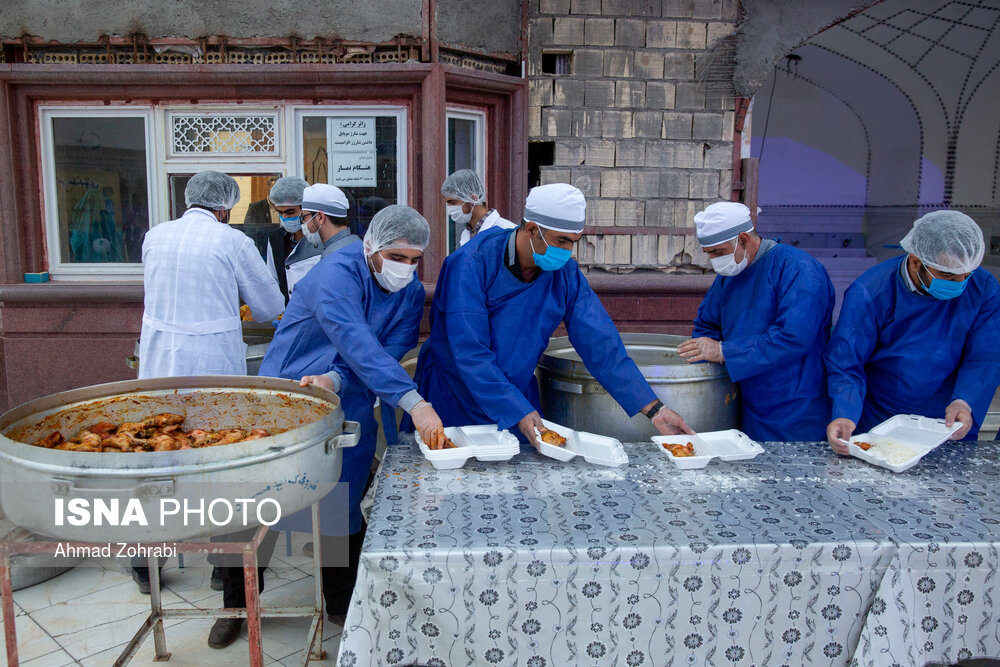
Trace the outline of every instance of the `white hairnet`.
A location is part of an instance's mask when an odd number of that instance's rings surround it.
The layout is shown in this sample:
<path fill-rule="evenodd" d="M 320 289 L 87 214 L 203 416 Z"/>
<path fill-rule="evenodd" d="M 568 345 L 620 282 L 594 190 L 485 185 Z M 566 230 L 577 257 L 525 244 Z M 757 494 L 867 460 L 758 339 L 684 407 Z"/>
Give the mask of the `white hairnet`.
<path fill-rule="evenodd" d="M 296 177 L 282 177 L 276 181 L 269 191 L 268 199 L 276 206 L 299 206 L 302 202 L 304 189 L 309 185 L 304 179 Z"/>
<path fill-rule="evenodd" d="M 980 228 L 974 220 L 961 212 L 949 210 L 942 210 L 929 213 L 916 220 L 913 227 L 901 242 L 903 249 L 916 257 L 927 266 L 947 273 L 958 274 L 970 273 L 979 266 L 984 256 L 985 246 L 983 234 Z"/>
<path fill-rule="evenodd" d="M 365 252 L 369 255 L 388 248 L 423 250 L 428 244 L 430 232 L 429 225 L 423 216 L 411 207 L 397 204 L 388 206 L 378 211 L 371 221 L 364 238 Z"/>
<path fill-rule="evenodd" d="M 485 201 L 486 197 L 485 186 L 477 173 L 470 169 L 462 169 L 453 173 L 446 178 L 441 187 L 441 193 L 447 199 L 458 199 L 464 202 L 475 204 Z"/>
<path fill-rule="evenodd" d="M 238 184 L 231 176 L 217 171 L 203 171 L 193 175 L 188 182 L 184 193 L 186 205 L 190 207 L 195 205 L 202 206 L 211 210 L 228 210 L 233 208 L 240 198 L 240 193 Z"/>

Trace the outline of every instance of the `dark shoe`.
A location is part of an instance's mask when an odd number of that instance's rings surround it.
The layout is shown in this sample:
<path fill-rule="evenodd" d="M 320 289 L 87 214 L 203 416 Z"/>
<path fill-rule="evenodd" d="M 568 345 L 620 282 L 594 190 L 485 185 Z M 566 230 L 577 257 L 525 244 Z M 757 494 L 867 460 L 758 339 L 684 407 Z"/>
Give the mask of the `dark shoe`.
<path fill-rule="evenodd" d="M 313 542 L 311 541 L 304 544 L 302 548 L 303 554 L 309 557 L 313 557 Z"/>
<path fill-rule="evenodd" d="M 234 642 L 240 635 L 243 625 L 244 619 L 240 618 L 222 618 L 216 620 L 210 631 L 207 642 L 209 647 L 216 649 L 225 648 Z"/>
<path fill-rule="evenodd" d="M 210 584 L 211 589 L 217 591 L 223 591 L 224 585 L 221 569 L 218 567 L 213 567 L 211 575 Z"/>
<path fill-rule="evenodd" d="M 339 627 L 344 628 L 346 623 L 346 614 L 337 614 L 327 613 L 327 620 L 331 623 Z"/>
<path fill-rule="evenodd" d="M 132 568 L 131 571 L 132 577 L 138 587 L 140 593 L 146 595 L 151 595 L 151 586 L 148 569 L 144 568 Z"/>

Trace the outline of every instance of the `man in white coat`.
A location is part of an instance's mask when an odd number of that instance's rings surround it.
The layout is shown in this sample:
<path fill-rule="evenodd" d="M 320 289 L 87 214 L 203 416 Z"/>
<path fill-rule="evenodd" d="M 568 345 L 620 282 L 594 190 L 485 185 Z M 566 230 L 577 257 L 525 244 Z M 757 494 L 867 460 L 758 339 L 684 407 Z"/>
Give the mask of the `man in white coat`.
<path fill-rule="evenodd" d="M 188 209 L 181 218 L 157 225 L 146 234 L 143 246 L 145 305 L 140 341 L 139 378 L 203 375 L 246 375 L 246 346 L 243 342 L 239 309 L 241 300 L 248 305 L 257 321 L 269 322 L 284 311 L 284 300 L 276 282 L 250 237 L 228 225 L 229 211 L 239 200 L 239 188 L 234 179 L 220 172 L 204 171 L 194 175 L 186 185 L 185 199 Z"/>
<path fill-rule="evenodd" d="M 469 169 L 461 169 L 449 175 L 442 184 L 441 192 L 445 200 L 448 215 L 453 222 L 462 226 L 460 245 L 464 245 L 479 233 L 491 228 L 514 229 L 517 225 L 501 216 L 495 209 L 487 207 L 485 185 L 477 173 Z"/>
<path fill-rule="evenodd" d="M 181 218 L 156 225 L 145 236 L 143 247 L 145 305 L 140 340 L 139 378 L 210 375 L 246 375 L 246 346 L 243 340 L 239 311 L 241 299 L 248 304 L 258 321 L 271 321 L 283 312 L 284 300 L 276 282 L 250 237 L 228 225 L 229 211 L 239 200 L 239 188 L 234 179 L 220 172 L 204 171 L 192 176 L 185 190 L 185 199 L 188 209 Z M 132 574 L 142 593 L 150 593 L 149 575 L 143 559 L 133 559 Z"/>

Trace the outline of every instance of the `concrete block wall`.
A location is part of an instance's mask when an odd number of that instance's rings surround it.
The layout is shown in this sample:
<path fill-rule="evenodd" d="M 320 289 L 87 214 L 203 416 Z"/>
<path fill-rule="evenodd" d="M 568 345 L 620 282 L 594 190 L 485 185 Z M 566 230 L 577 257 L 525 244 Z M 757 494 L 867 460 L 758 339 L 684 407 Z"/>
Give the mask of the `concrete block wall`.
<path fill-rule="evenodd" d="M 693 214 L 711 202 L 730 198 L 732 175 L 733 100 L 709 100 L 697 82 L 695 60 L 718 39 L 736 30 L 737 0 L 529 0 L 529 141 L 552 141 L 555 145 L 554 165 L 541 167 L 541 182 L 569 182 L 580 188 L 588 198 L 588 227 L 612 228 L 609 232 L 588 234 L 578 248 L 578 259 L 583 266 L 623 271 L 651 267 L 666 272 L 700 272 L 710 265 L 692 236 Z M 569 53 L 569 74 L 545 74 L 542 65 L 543 53 Z M 643 233 L 613 233 L 615 228 L 644 227 Z"/>

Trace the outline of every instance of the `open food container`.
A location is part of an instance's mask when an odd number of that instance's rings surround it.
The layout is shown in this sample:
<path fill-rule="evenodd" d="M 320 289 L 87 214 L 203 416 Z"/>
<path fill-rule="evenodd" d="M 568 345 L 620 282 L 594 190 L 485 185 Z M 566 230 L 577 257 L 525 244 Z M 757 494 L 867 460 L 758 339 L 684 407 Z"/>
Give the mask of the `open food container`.
<path fill-rule="evenodd" d="M 518 439 L 506 430 L 499 430 L 496 425 L 471 425 L 473 426 L 450 427 L 444 428 L 445 435 L 456 447 L 439 450 L 432 450 L 424 443 L 418 431 L 415 435 L 416 441 L 425 458 L 437 469 L 456 469 L 462 467 L 471 457 L 481 461 L 507 461 L 520 452 Z"/>
<path fill-rule="evenodd" d="M 705 468 L 714 458 L 724 461 L 738 461 L 751 459 L 764 452 L 763 447 L 741 431 L 733 429 L 723 431 L 705 432 L 694 435 L 657 436 L 652 438 L 658 449 L 681 470 Z M 676 456 L 670 451 L 669 445 L 684 445 L 689 443 L 692 445 L 694 452 L 693 456 Z"/>
<path fill-rule="evenodd" d="M 896 415 L 873 428 L 869 432 L 852 436 L 848 447 L 850 454 L 873 465 L 885 468 L 897 473 L 903 472 L 913 467 L 925 456 L 936 448 L 962 427 L 961 423 L 957 422 L 950 427 L 946 426 L 945 419 L 936 419 L 915 415 Z M 862 445 L 869 445 L 868 449 Z"/>
<path fill-rule="evenodd" d="M 557 433 L 567 440 L 563 446 L 552 445 L 541 440 L 536 428 L 536 433 L 539 438 L 540 452 L 544 455 L 562 461 L 569 461 L 579 456 L 589 463 L 613 467 L 618 467 L 628 463 L 628 457 L 623 448 L 621 442 L 614 438 L 570 429 L 561 425 L 542 420 L 543 425 L 548 429 Z"/>

